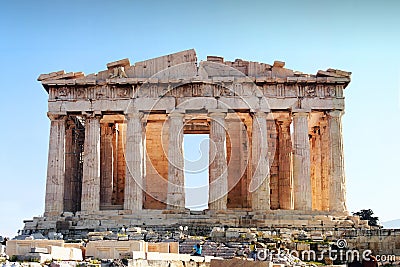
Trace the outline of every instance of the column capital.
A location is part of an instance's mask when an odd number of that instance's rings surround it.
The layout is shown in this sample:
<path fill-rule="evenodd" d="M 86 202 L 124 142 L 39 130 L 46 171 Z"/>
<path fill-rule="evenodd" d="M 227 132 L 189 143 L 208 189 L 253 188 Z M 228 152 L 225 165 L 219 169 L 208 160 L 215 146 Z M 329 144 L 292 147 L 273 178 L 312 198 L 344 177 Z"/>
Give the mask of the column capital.
<path fill-rule="evenodd" d="M 292 111 L 292 116 L 295 117 L 305 117 L 309 116 L 310 112 L 311 111 L 303 110 L 295 110 L 297 111 Z"/>
<path fill-rule="evenodd" d="M 47 113 L 48 118 L 52 121 L 61 120 L 66 120 L 67 117 L 66 114 L 60 114 L 48 112 Z"/>
<path fill-rule="evenodd" d="M 340 118 L 344 113 L 344 111 L 342 110 L 331 110 L 327 112 L 328 116 L 336 118 Z"/>
<path fill-rule="evenodd" d="M 82 112 L 83 117 L 86 119 L 100 119 L 102 118 L 102 114 L 100 113 L 95 112 L 91 113 Z"/>
<path fill-rule="evenodd" d="M 267 118 L 267 117 L 269 113 L 270 112 L 260 111 L 254 111 L 256 112 L 252 112 L 253 117 L 263 118 Z"/>

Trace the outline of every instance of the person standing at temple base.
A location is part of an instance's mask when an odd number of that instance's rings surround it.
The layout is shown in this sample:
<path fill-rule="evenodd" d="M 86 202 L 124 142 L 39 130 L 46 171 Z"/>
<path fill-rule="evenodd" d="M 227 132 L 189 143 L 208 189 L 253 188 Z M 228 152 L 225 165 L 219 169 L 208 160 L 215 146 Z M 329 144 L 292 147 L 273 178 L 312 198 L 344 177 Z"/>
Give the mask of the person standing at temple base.
<path fill-rule="evenodd" d="M 202 245 L 201 247 L 200 243 L 198 243 L 193 247 L 193 251 L 192 256 L 201 256 L 202 252 Z"/>
<path fill-rule="evenodd" d="M 367 257 L 363 259 L 362 263 L 363 267 L 378 267 L 378 263 L 377 258 L 372 254 L 374 253 L 370 253 L 370 254 L 366 256 Z"/>

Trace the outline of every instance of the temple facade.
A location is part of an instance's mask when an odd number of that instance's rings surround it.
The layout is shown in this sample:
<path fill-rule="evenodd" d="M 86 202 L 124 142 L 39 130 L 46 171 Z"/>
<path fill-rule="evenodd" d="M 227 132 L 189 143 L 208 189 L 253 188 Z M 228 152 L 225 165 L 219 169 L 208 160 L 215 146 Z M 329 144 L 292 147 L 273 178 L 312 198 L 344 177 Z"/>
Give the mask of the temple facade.
<path fill-rule="evenodd" d="M 208 209 L 203 212 L 211 220 L 221 215 L 254 214 L 261 220 L 273 215 L 314 214 L 346 216 L 346 188 L 343 158 L 342 117 L 344 110 L 344 90 L 350 82 L 350 73 L 332 68 L 312 75 L 284 68 L 285 62 L 275 61 L 272 65 L 242 60 L 226 61 L 221 57 L 208 56 L 206 61 L 197 61 L 195 50 L 188 50 L 132 64 L 126 59 L 108 63 L 106 70 L 93 74 L 60 71 L 41 75 L 38 79 L 48 93 L 48 116 L 51 122 L 44 218 L 55 218 L 67 214 L 84 218 L 94 218 L 116 214 L 126 219 L 129 225 L 140 224 L 146 214 L 174 214 L 177 223 L 180 218 L 190 218 L 190 211 L 185 206 L 185 172 L 183 148 L 184 134 L 209 134 L 209 182 Z"/>

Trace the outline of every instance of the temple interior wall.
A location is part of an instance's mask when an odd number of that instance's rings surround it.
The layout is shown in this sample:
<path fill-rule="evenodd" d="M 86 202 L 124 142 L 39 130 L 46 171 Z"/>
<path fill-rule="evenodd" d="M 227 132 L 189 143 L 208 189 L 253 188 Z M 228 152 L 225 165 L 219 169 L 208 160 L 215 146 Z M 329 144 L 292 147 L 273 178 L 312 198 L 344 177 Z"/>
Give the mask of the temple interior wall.
<path fill-rule="evenodd" d="M 74 212 L 80 210 L 81 195 L 82 185 L 82 178 L 83 172 L 82 157 L 84 141 L 84 126 L 79 119 L 75 116 L 69 116 L 66 121 L 65 150 L 65 171 L 64 194 L 64 211 L 70 211 Z"/>
<path fill-rule="evenodd" d="M 167 155 L 168 149 L 168 124 L 165 116 L 164 119 L 152 120 L 147 121 L 146 130 L 146 148 L 145 181 L 145 186 L 144 209 L 165 209 L 166 205 L 168 184 L 168 159 Z"/>
<path fill-rule="evenodd" d="M 246 167 L 248 158 L 249 146 L 248 138 L 246 128 L 240 117 L 234 116 L 234 117 L 226 120 L 227 128 L 227 142 L 226 147 L 227 151 L 228 173 L 228 189 L 227 208 L 231 209 L 238 208 L 249 208 L 247 186 L 249 182 L 246 171 L 247 167 Z"/>

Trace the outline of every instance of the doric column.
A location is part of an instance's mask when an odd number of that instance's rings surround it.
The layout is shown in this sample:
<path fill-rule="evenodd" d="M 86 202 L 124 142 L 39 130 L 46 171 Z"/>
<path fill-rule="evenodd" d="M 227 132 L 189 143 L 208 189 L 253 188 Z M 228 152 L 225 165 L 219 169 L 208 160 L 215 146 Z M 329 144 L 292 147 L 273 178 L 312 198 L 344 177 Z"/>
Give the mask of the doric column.
<path fill-rule="evenodd" d="M 266 113 L 262 112 L 257 112 L 253 115 L 252 134 L 252 179 L 250 185 L 250 192 L 252 192 L 252 210 L 257 211 L 263 211 L 270 210 L 270 175 L 268 155 L 267 128 L 267 124 L 266 120 L 267 118 Z"/>
<path fill-rule="evenodd" d="M 293 193 L 293 187 L 292 164 L 292 145 L 290 129 L 291 119 L 289 115 L 283 117 L 278 120 L 279 130 L 279 191 L 279 195 L 280 209 L 291 210 L 294 208 Z"/>
<path fill-rule="evenodd" d="M 347 212 L 346 203 L 346 192 L 345 181 L 344 164 L 343 149 L 342 130 L 341 119 L 343 112 L 339 110 L 329 111 L 327 116 L 328 120 L 328 124 L 330 151 L 330 175 L 331 173 L 329 210 L 336 212 Z"/>
<path fill-rule="evenodd" d="M 321 160 L 321 143 L 320 126 L 313 126 L 311 133 L 310 148 L 311 174 L 312 200 L 312 210 L 322 210 L 322 183 L 321 179 L 322 175 Z"/>
<path fill-rule="evenodd" d="M 322 117 L 320 122 L 321 148 L 321 205 L 321 209 L 324 211 L 329 211 L 330 185 L 330 171 L 331 167 L 330 152 L 330 144 L 328 126 L 327 117 Z"/>
<path fill-rule="evenodd" d="M 144 169 L 144 128 L 142 123 L 143 113 L 139 112 L 126 114 L 127 122 L 126 150 L 126 173 L 124 197 L 124 209 L 139 212 L 143 209 L 143 191 Z"/>
<path fill-rule="evenodd" d="M 228 180 L 227 182 L 227 161 L 225 121 L 226 112 L 215 110 L 209 114 L 211 120 L 210 123 L 210 145 L 209 154 L 210 152 L 209 161 L 210 161 L 209 168 L 209 210 L 226 210 L 227 206 Z"/>
<path fill-rule="evenodd" d="M 297 112 L 293 112 L 293 126 L 294 130 L 293 147 L 293 170 L 294 192 L 294 208 L 297 210 L 311 210 L 312 208 L 311 179 L 310 181 L 310 148 L 308 130 L 308 112 L 299 111 Z"/>
<path fill-rule="evenodd" d="M 95 115 L 91 116 L 87 116 L 85 122 L 85 140 L 84 145 L 83 168 L 82 189 L 81 206 L 81 210 L 86 212 L 95 211 L 99 211 L 100 201 L 100 116 Z"/>
<path fill-rule="evenodd" d="M 48 117 L 51 119 L 48 159 L 46 188 L 45 205 L 45 215 L 59 215 L 63 212 L 64 190 L 65 168 L 65 132 L 66 116 L 59 115 L 48 113 Z"/>
<path fill-rule="evenodd" d="M 169 115 L 169 134 L 168 157 L 168 186 L 167 201 L 168 209 L 185 209 L 185 201 L 184 178 L 184 158 L 182 146 L 183 146 L 183 121 L 184 113 L 174 112 Z"/>

